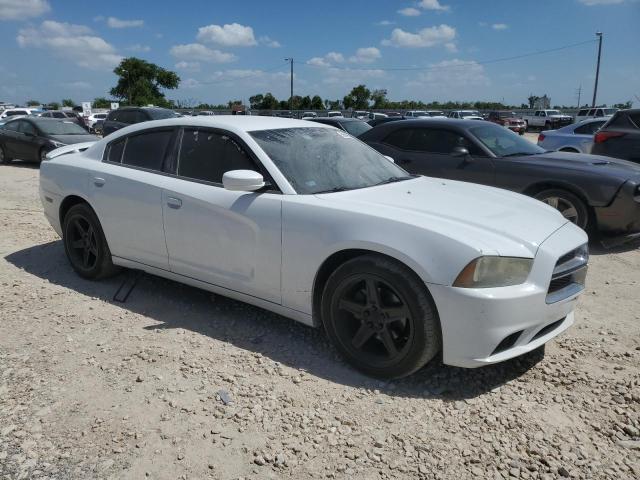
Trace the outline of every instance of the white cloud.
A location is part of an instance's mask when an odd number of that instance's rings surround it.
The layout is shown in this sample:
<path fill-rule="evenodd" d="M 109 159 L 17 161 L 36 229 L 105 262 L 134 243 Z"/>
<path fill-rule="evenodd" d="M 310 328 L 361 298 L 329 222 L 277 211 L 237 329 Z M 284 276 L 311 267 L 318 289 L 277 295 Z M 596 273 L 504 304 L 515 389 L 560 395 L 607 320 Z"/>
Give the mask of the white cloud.
<path fill-rule="evenodd" d="M 355 84 L 363 83 L 367 81 L 374 81 L 382 78 L 386 78 L 386 73 L 384 70 L 376 69 L 361 69 L 341 68 L 331 67 L 325 71 L 322 81 L 324 84 L 345 87 L 351 87 Z M 374 84 L 372 88 L 377 88 Z"/>
<path fill-rule="evenodd" d="M 408 32 L 396 27 L 392 32 L 390 39 L 383 39 L 382 44 L 388 46 L 414 48 L 431 47 L 443 44 L 452 44 L 456 36 L 456 32 L 455 28 L 445 24 L 421 29 L 416 33 Z"/>
<path fill-rule="evenodd" d="M 222 26 L 216 25 L 210 25 L 198 28 L 197 40 L 212 43 L 228 47 L 245 47 L 257 45 L 252 27 L 241 25 L 237 23 L 227 24 Z"/>
<path fill-rule="evenodd" d="M 22 20 L 39 16 L 50 11 L 51 8 L 47 0 L 0 0 L 0 20 Z"/>
<path fill-rule="evenodd" d="M 419 7 L 425 10 L 445 11 L 449 10 L 449 6 L 440 5 L 439 0 L 421 0 L 418 4 Z"/>
<path fill-rule="evenodd" d="M 421 11 L 417 9 L 412 7 L 409 7 L 398 10 L 398 13 L 403 16 L 412 17 L 421 15 Z"/>
<path fill-rule="evenodd" d="M 280 48 L 281 44 L 276 40 L 271 39 L 269 36 L 263 36 L 259 38 L 259 43 L 264 45 L 270 48 Z"/>
<path fill-rule="evenodd" d="M 333 64 L 337 63 L 341 63 L 345 61 L 343 54 L 336 52 L 330 52 L 322 57 L 314 57 L 307 61 L 306 63 L 313 66 L 320 67 L 329 67 Z"/>
<path fill-rule="evenodd" d="M 625 2 L 625 0 L 577 0 L 581 3 L 588 6 L 609 5 L 620 4 Z"/>
<path fill-rule="evenodd" d="M 107 26 L 114 29 L 131 28 L 140 27 L 144 26 L 144 20 L 125 20 L 119 19 L 115 17 L 107 17 Z"/>
<path fill-rule="evenodd" d="M 510 27 L 506 24 L 502 23 L 495 23 L 491 25 L 494 30 L 505 30 L 509 28 Z"/>
<path fill-rule="evenodd" d="M 176 62 L 175 67 L 176 69 L 181 70 L 195 72 L 199 72 L 201 67 L 199 62 L 193 62 L 181 61 L 177 63 Z"/>
<path fill-rule="evenodd" d="M 173 56 L 181 60 L 203 61 L 215 63 L 224 63 L 234 61 L 237 57 L 230 53 L 222 52 L 218 50 L 209 48 L 201 44 L 194 43 L 190 44 L 175 45 L 171 48 L 169 53 Z"/>
<path fill-rule="evenodd" d="M 456 44 L 452 42 L 449 42 L 444 44 L 445 49 L 449 52 L 454 53 L 458 51 Z"/>
<path fill-rule="evenodd" d="M 374 25 L 379 26 L 387 26 L 394 25 L 396 22 L 391 21 L 387 20 L 384 20 L 374 23 Z"/>
<path fill-rule="evenodd" d="M 138 44 L 134 44 L 127 47 L 126 46 L 126 50 L 133 52 L 149 52 L 151 49 L 151 47 L 146 45 Z"/>
<path fill-rule="evenodd" d="M 382 57 L 379 49 L 374 47 L 358 48 L 356 54 L 349 58 L 350 62 L 357 63 L 372 63 L 378 59 Z"/>
<path fill-rule="evenodd" d="M 46 20 L 38 27 L 31 27 L 20 29 L 16 39 L 20 47 L 24 48 L 31 47 L 49 50 L 56 56 L 70 60 L 80 66 L 93 69 L 111 69 L 121 61 L 122 57 L 117 54 L 115 48 L 100 37 L 92 33 L 91 29 L 85 26 Z"/>
<path fill-rule="evenodd" d="M 420 74 L 416 79 L 407 83 L 408 86 L 419 87 L 428 87 L 436 95 L 440 93 L 449 92 L 466 87 L 475 87 L 488 86 L 490 81 L 483 66 L 475 61 L 465 61 L 458 59 L 440 61 L 439 63 L 431 64 L 429 70 Z"/>
<path fill-rule="evenodd" d="M 193 78 L 187 78 L 187 79 L 181 82 L 180 87 L 190 89 L 197 88 L 201 86 L 203 84 L 197 80 Z"/>
<path fill-rule="evenodd" d="M 87 90 L 91 88 L 92 86 L 89 82 L 81 81 L 73 81 L 75 82 L 70 82 L 62 84 L 63 87 L 72 88 L 70 89 L 76 90 L 80 89 L 83 90 Z"/>

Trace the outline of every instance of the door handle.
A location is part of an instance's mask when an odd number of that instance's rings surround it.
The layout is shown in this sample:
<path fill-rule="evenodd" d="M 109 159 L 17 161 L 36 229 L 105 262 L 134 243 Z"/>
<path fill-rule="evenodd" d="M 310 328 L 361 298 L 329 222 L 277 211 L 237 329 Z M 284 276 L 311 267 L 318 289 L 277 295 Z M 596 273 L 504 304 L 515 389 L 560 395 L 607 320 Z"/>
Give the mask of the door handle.
<path fill-rule="evenodd" d="M 98 177 L 94 177 L 93 180 L 94 185 L 97 187 L 102 187 L 105 183 L 105 179 L 103 178 Z"/>
<path fill-rule="evenodd" d="M 167 204 L 170 208 L 174 209 L 178 209 L 182 207 L 182 202 L 179 198 L 171 197 L 167 197 Z"/>

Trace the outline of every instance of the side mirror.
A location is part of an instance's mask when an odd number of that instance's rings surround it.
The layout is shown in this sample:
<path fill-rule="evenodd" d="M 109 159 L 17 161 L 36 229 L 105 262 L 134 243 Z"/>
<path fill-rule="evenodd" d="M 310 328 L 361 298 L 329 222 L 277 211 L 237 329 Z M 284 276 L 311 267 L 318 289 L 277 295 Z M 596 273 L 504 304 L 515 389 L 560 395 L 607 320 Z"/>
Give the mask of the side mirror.
<path fill-rule="evenodd" d="M 384 157 L 392 163 L 396 163 L 395 162 L 394 158 L 390 156 L 384 155 Z"/>
<path fill-rule="evenodd" d="M 231 191 L 245 191 L 250 192 L 258 190 L 264 187 L 265 183 L 263 177 L 260 173 L 250 170 L 235 170 L 224 173 L 222 179 L 224 188 Z"/>
<path fill-rule="evenodd" d="M 459 146 L 457 147 L 456 147 L 452 150 L 451 155 L 455 157 L 466 157 L 470 155 L 468 149 L 464 147 Z"/>

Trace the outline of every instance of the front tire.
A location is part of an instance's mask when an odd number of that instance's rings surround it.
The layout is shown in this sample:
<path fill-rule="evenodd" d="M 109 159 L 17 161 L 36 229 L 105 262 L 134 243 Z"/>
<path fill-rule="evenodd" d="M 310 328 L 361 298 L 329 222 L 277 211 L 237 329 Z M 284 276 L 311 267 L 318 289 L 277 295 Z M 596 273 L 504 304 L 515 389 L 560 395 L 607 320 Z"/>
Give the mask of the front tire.
<path fill-rule="evenodd" d="M 365 255 L 348 261 L 336 269 L 327 281 L 322 297 L 322 320 L 328 336 L 345 359 L 358 369 L 371 376 L 387 379 L 404 377 L 420 369 L 441 350 L 441 337 L 439 321 L 435 306 L 423 282 L 411 270 L 395 261 L 378 255 Z"/>
<path fill-rule="evenodd" d="M 66 254 L 73 268 L 77 274 L 86 279 L 97 279 L 109 276 L 117 272 L 117 267 L 113 266 L 111 254 L 99 221 L 95 213 L 87 203 L 81 203 L 70 208 L 64 218 L 63 225 L 63 240 Z"/>
<path fill-rule="evenodd" d="M 548 189 L 538 193 L 533 197 L 551 206 L 557 210 L 568 220 L 585 230 L 590 229 L 590 211 L 584 202 L 576 195 L 568 191 L 561 189 Z"/>

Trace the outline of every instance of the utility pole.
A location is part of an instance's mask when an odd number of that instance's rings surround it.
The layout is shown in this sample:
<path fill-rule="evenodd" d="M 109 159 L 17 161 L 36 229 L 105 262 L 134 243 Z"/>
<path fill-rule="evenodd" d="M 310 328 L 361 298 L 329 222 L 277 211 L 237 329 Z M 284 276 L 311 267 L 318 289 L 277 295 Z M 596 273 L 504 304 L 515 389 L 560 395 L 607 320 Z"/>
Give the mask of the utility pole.
<path fill-rule="evenodd" d="M 291 58 L 285 58 L 285 62 L 286 61 L 290 62 L 290 100 L 289 105 L 291 113 L 293 114 L 293 68 L 294 60 L 291 56 Z"/>
<path fill-rule="evenodd" d="M 598 49 L 597 64 L 596 72 L 594 89 L 592 103 L 592 108 L 595 108 L 596 104 L 597 91 L 598 85 L 601 56 L 601 53 L 603 34 L 602 32 L 596 32 L 596 36 L 598 37 L 599 41 Z"/>
<path fill-rule="evenodd" d="M 581 84 L 577 90 L 577 94 L 578 100 L 577 104 L 579 110 L 581 106 L 580 102 L 581 98 L 581 93 L 582 89 Z"/>

